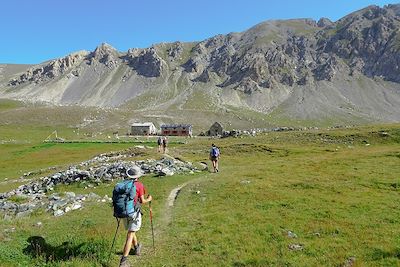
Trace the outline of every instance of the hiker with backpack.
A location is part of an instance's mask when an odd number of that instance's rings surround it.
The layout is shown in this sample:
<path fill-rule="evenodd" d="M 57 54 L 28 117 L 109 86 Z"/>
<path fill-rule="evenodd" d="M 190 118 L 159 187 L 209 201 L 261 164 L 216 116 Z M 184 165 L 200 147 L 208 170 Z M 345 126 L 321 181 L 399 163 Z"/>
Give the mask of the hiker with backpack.
<path fill-rule="evenodd" d="M 218 162 L 220 157 L 220 152 L 218 146 L 217 148 L 215 144 L 212 144 L 212 145 L 209 156 L 210 160 L 211 160 L 214 172 L 219 172 L 218 166 Z"/>
<path fill-rule="evenodd" d="M 127 233 L 126 239 L 120 263 L 120 266 L 127 267 L 131 266 L 127 258 L 133 245 L 134 255 L 140 255 L 141 245 L 138 241 L 136 234 L 136 232 L 140 230 L 142 221 L 141 205 L 152 201 L 152 195 L 144 196 L 145 192 L 144 185 L 137 180 L 142 176 L 142 170 L 136 166 L 127 169 L 126 173 L 127 179 L 117 184 L 114 189 L 113 196 L 114 216 L 119 220 L 120 218 L 124 222 Z"/>
<path fill-rule="evenodd" d="M 167 153 L 167 148 L 168 140 L 167 136 L 164 136 L 162 140 L 163 152 L 164 154 Z"/>

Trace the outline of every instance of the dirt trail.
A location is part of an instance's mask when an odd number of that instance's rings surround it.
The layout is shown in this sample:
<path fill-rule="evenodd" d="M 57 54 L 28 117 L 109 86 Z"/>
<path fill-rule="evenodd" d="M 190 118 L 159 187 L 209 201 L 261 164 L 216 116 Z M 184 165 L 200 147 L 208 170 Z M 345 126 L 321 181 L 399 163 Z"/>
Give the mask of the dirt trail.
<path fill-rule="evenodd" d="M 155 229 L 155 234 L 157 240 L 162 234 L 163 236 L 163 232 L 167 230 L 168 226 L 172 220 L 172 213 L 173 207 L 178 196 L 182 189 L 187 186 L 196 183 L 202 182 L 207 180 L 209 175 L 205 174 L 207 175 L 202 175 L 202 176 L 179 185 L 171 190 L 166 201 L 164 210 L 161 212 L 160 217 L 160 221 L 157 222 L 157 226 Z"/>
<path fill-rule="evenodd" d="M 181 189 L 186 186 L 189 182 L 187 182 L 181 185 L 180 185 L 172 190 L 171 191 L 167 199 L 167 205 L 168 207 L 172 207 L 173 206 L 176 199 Z"/>

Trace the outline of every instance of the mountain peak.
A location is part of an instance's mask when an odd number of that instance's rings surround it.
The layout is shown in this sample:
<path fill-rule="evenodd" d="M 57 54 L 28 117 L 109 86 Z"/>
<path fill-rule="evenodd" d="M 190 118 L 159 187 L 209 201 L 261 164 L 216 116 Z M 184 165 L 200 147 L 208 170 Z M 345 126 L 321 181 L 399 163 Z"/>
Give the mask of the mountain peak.
<path fill-rule="evenodd" d="M 243 32 L 224 35 L 220 34 L 199 42 L 187 43 L 161 43 L 145 49 L 130 49 L 126 52 L 119 52 L 109 44 L 103 42 L 90 54 L 78 52 L 77 55 L 41 64 L 23 73 L 7 79 L 9 86 L 4 90 L 0 89 L 0 97 L 9 95 L 23 97 L 35 95 L 37 99 L 53 101 L 57 104 L 79 103 L 83 105 L 118 106 L 130 100 L 142 107 L 189 107 L 181 101 L 200 105 L 198 99 L 216 99 L 217 103 L 240 107 L 244 106 L 262 112 L 268 112 L 282 104 L 289 98 L 293 98 L 291 104 L 301 110 L 309 112 L 322 112 L 334 106 L 363 108 L 356 96 L 362 95 L 363 90 L 369 90 L 371 102 L 382 96 L 382 105 L 395 116 L 400 116 L 400 111 L 393 108 L 400 106 L 400 91 L 382 92 L 383 88 L 378 81 L 400 88 L 400 45 L 399 40 L 400 20 L 397 16 L 400 5 L 390 5 L 383 8 L 376 6 L 370 6 L 355 12 L 335 22 L 322 18 L 317 22 L 311 19 L 269 20 L 258 24 Z M 327 102 L 326 106 L 312 108 L 313 103 L 302 97 L 312 91 L 316 94 L 308 96 L 316 102 Z M 334 95 L 337 102 L 332 104 L 322 96 L 318 99 L 318 91 Z M 359 80 L 368 82 L 368 89 L 360 85 Z M 342 102 L 346 97 L 355 101 L 351 104 Z M 334 109 L 341 114 L 348 112 L 340 108 Z M 380 109 L 380 105 L 375 105 L 376 110 Z M 301 98 L 293 100 L 297 95 Z M 339 94 L 346 94 L 345 98 Z M 305 104 L 311 105 L 310 109 Z"/>
<path fill-rule="evenodd" d="M 323 17 L 319 19 L 317 23 L 318 27 L 322 27 L 323 28 L 328 26 L 332 26 L 334 24 L 330 19 Z"/>
<path fill-rule="evenodd" d="M 98 46 L 97 46 L 95 50 L 106 50 L 117 51 L 114 47 L 109 44 L 105 42 L 102 43 Z"/>
<path fill-rule="evenodd" d="M 92 64 L 96 62 L 99 62 L 105 65 L 110 68 L 114 68 L 118 64 L 119 58 L 119 53 L 114 47 L 107 43 L 101 43 L 91 54 L 90 59 L 90 63 Z"/>

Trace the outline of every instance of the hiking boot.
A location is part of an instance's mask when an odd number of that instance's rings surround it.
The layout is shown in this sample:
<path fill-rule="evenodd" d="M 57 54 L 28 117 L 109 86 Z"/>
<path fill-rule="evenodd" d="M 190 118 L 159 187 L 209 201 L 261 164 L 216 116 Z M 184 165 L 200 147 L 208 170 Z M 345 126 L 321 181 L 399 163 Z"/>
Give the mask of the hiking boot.
<path fill-rule="evenodd" d="M 120 263 L 120 265 L 118 266 L 123 267 L 130 267 L 130 264 L 127 257 L 122 257 Z"/>
<path fill-rule="evenodd" d="M 135 245 L 134 254 L 135 255 L 139 256 L 140 254 L 142 245 L 139 243 L 138 244 L 136 247 Z"/>

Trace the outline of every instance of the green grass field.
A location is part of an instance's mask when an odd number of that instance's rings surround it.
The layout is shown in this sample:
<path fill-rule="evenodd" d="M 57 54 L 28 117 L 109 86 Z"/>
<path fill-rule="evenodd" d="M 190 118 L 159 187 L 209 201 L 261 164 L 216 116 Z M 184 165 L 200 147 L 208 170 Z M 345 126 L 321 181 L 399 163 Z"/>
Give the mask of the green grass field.
<path fill-rule="evenodd" d="M 347 129 L 270 133 L 251 137 L 219 139 L 196 138 L 186 139 L 184 144 L 176 144 L 169 149 L 169 155 L 193 162 L 208 161 L 208 148 L 213 141 L 221 148 L 220 173 L 207 172 L 191 175 L 177 175 L 166 178 L 147 176 L 141 178 L 147 189 L 153 196 L 153 218 L 155 234 L 155 249 L 153 250 L 148 208 L 145 207 L 143 229 L 137 234 L 144 247 L 141 257 L 130 256 L 132 266 L 343 266 L 351 258 L 353 266 L 400 266 L 400 125 L 380 125 Z M 119 231 L 109 265 L 107 259 L 116 225 L 109 203 L 86 203 L 84 209 L 70 212 L 60 217 L 54 217 L 44 211 L 35 212 L 30 217 L 0 220 L 0 266 L 117 266 L 125 237 L 123 226 Z M 0 126 L 0 139 L 5 140 L 13 136 L 16 141 L 0 145 L 0 181 L 16 179 L 24 172 L 55 166 L 61 169 L 71 164 L 86 160 L 100 153 L 125 149 L 134 144 L 45 144 L 40 141 L 48 129 L 31 127 L 26 135 L 11 127 Z M 56 191 L 93 192 L 101 196 L 111 195 L 113 184 L 103 184 L 95 188 L 85 189 L 76 184 L 57 188 Z M 28 248 L 28 239 L 37 236 L 42 237 L 47 245 L 47 252 L 36 258 Z M 187 182 L 180 192 L 173 207 L 167 207 L 166 203 L 170 190 Z M 160 157 L 155 148 L 148 149 L 140 155 L 140 159 Z M 9 190 L 18 184 L 10 182 L 0 184 L 0 192 Z M 290 245 L 299 245 L 300 250 L 289 249 Z M 293 232 L 297 237 L 289 237 L 289 231 Z"/>

